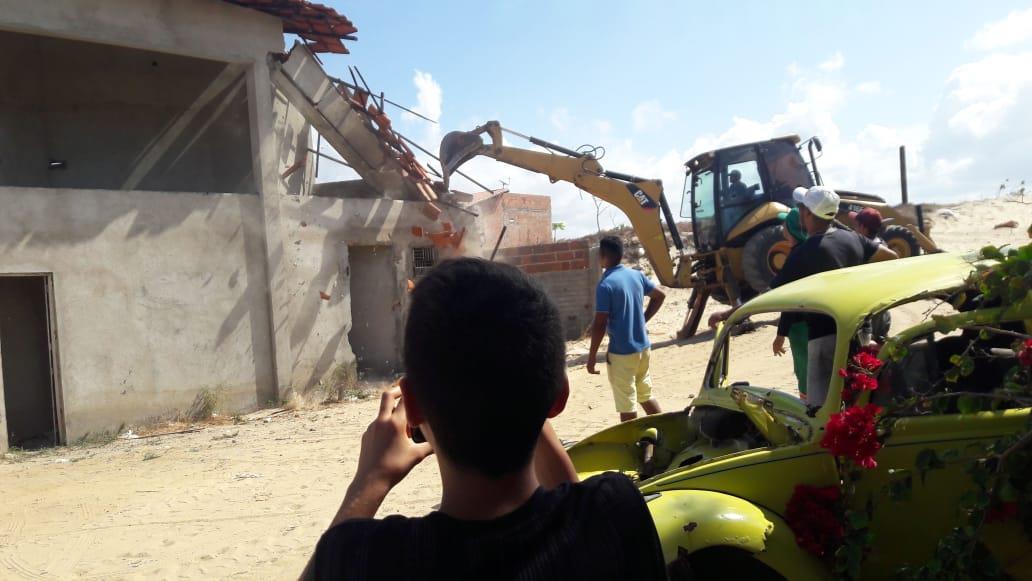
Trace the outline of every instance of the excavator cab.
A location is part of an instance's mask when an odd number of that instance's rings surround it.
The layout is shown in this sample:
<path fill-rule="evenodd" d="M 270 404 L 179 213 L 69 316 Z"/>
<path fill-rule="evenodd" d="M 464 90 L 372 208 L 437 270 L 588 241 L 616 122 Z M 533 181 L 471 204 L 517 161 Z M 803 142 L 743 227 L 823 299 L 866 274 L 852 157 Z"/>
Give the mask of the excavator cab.
<path fill-rule="evenodd" d="M 793 206 L 792 193 L 797 186 L 809 187 L 815 184 L 795 145 L 799 137 L 793 136 L 766 142 L 741 145 L 700 155 L 687 162 L 686 182 L 681 214 L 683 218 L 692 218 L 696 248 L 700 250 L 715 250 L 735 243 L 755 222 L 756 209 L 768 203 L 776 203 L 789 207 Z"/>
<path fill-rule="evenodd" d="M 750 143 L 701 154 L 688 161 L 681 216 L 692 220 L 695 247 L 700 254 L 723 251 L 736 280 L 744 282 L 740 287 L 741 298 L 747 299 L 769 287 L 770 280 L 783 264 L 792 246 L 781 235 L 779 215 L 793 207 L 792 192 L 797 187 L 814 185 L 814 180 L 797 147 L 799 139 L 796 135 L 762 142 Z M 725 300 L 719 289 L 716 298 Z"/>

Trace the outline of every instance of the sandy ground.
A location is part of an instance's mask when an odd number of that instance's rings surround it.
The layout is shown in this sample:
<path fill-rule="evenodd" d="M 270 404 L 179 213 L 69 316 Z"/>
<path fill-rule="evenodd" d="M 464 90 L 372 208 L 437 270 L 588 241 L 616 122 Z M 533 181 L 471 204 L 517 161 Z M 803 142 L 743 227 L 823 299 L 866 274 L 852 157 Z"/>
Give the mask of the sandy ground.
<path fill-rule="evenodd" d="M 115 442 L 100 446 L 59 448 L 40 453 L 10 455 L 0 462 L 0 487 L 5 493 L 0 509 L 0 578 L 291 578 L 301 570 L 315 542 L 339 504 L 356 464 L 360 436 L 377 407 L 374 399 L 282 414 L 237 425 L 211 426 L 194 433 Z M 649 328 L 655 347 L 651 368 L 658 398 L 667 411 L 685 407 L 697 390 L 711 349 L 710 332 L 680 343 L 671 339 L 686 313 L 688 292 L 671 289 L 667 304 Z M 935 238 L 942 247 L 953 251 L 972 250 L 987 244 L 1022 243 L 1027 240 L 1024 228 L 1032 222 L 1032 206 L 998 200 L 953 206 L 954 218 L 936 217 Z M 572 396 L 566 412 L 554 422 L 561 439 L 578 440 L 614 422 L 616 416 L 604 376 L 588 376 L 582 361 L 588 345 L 583 341 L 569 344 Z M 790 388 L 793 382 L 788 358 L 775 359 L 768 353 L 774 329 L 766 327 L 737 339 L 745 347 L 735 359 L 736 377 Z M 379 514 L 423 515 L 438 502 L 439 492 L 436 462 L 426 461 L 390 494 Z M 1014 219 L 1022 228 L 993 230 L 995 224 Z"/>

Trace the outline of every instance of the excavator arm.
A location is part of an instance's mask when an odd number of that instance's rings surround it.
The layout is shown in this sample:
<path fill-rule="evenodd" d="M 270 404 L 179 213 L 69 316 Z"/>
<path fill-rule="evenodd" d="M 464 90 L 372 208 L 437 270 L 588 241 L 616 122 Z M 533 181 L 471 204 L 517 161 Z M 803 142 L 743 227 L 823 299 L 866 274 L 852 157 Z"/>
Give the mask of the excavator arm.
<path fill-rule="evenodd" d="M 589 154 L 574 151 L 530 137 L 531 142 L 558 153 L 538 151 L 506 146 L 502 144 L 501 127 L 497 121 L 491 121 L 471 132 L 454 132 L 447 134 L 441 142 L 440 156 L 446 188 L 450 174 L 462 164 L 479 155 L 489 157 L 510 165 L 548 176 L 553 183 L 559 181 L 567 182 L 594 196 L 619 208 L 628 217 L 661 284 L 671 287 L 687 286 L 679 277 L 669 251 L 660 214 L 664 213 L 676 247 L 681 251 L 683 246 L 664 196 L 661 181 L 605 171 L 596 159 Z M 487 133 L 491 138 L 491 144 L 484 144 L 481 133 Z"/>

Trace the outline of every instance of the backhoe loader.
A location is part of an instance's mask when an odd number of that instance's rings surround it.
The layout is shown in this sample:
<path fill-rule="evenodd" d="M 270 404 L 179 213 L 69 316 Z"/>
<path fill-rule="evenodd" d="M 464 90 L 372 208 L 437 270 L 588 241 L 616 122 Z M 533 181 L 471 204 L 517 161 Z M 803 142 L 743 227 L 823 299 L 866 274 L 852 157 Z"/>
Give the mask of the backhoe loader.
<path fill-rule="evenodd" d="M 822 146 L 816 136 L 802 143 L 797 135 L 725 148 L 699 155 L 688 161 L 680 216 L 691 219 L 695 252 L 687 252 L 660 181 L 603 169 L 593 147 L 576 151 L 504 128 L 496 121 L 490 121 L 470 132 L 451 132 L 443 137 L 439 150 L 445 191 L 452 171 L 479 154 L 550 177 L 551 182 L 564 181 L 620 209 L 627 216 L 662 286 L 693 289 L 688 311 L 678 337 L 690 337 L 696 333 L 705 305 L 711 296 L 722 303 L 736 306 L 767 289 L 774 274 L 780 270 L 791 248 L 782 235 L 781 214 L 790 210 L 793 188 L 823 183 L 815 162 Z M 842 200 L 838 218 L 840 226 L 853 227 L 848 213 L 870 207 L 878 209 L 886 220 L 881 236 L 901 258 L 938 250 L 926 233 L 920 206 L 917 210 L 917 226 L 877 196 L 837 190 Z M 502 131 L 526 140 L 546 151 L 531 150 L 503 145 Z M 801 151 L 805 145 L 810 156 L 808 165 Z M 491 143 L 485 144 L 481 135 L 487 133 Z M 670 244 L 676 249 L 671 257 Z"/>

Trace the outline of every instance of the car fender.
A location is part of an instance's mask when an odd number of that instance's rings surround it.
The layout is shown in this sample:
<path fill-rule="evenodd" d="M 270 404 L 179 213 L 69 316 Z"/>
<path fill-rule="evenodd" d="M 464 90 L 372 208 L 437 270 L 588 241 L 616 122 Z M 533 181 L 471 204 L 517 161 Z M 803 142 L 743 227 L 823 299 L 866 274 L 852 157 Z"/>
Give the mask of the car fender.
<path fill-rule="evenodd" d="M 788 579 L 829 579 L 827 568 L 817 559 L 797 546 L 792 532 L 780 517 L 742 498 L 716 492 L 700 490 L 669 490 L 646 495 L 647 505 L 652 515 L 661 543 L 665 561 L 670 564 L 682 553 L 690 554 L 712 547 L 732 547 L 752 553 L 760 560 Z"/>

